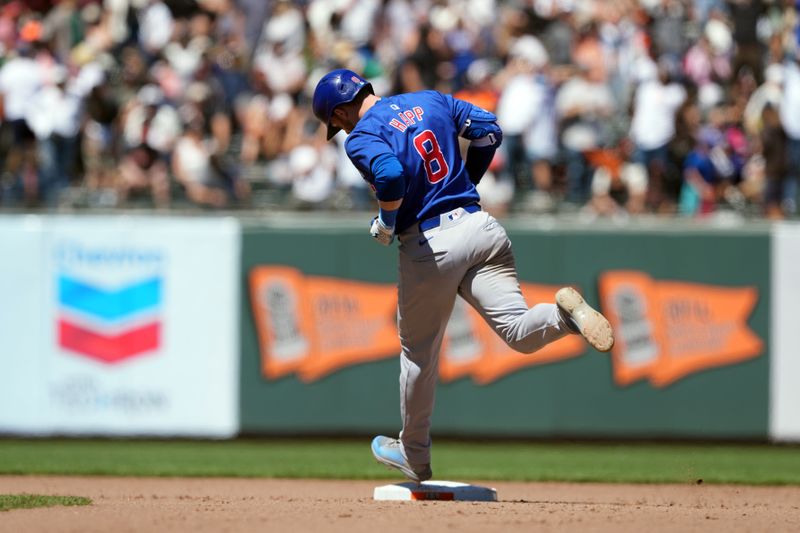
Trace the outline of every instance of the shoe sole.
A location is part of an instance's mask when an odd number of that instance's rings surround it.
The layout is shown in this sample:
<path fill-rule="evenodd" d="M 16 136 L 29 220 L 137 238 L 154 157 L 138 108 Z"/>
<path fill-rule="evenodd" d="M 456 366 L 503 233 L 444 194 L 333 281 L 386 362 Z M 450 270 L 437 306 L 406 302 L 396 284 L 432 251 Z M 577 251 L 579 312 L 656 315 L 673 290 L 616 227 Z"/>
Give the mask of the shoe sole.
<path fill-rule="evenodd" d="M 389 461 L 376 457 L 376 460 L 381 464 L 389 468 L 398 470 L 408 479 L 418 484 L 428 480 L 432 477 L 432 474 L 424 474 L 420 476 L 415 473 L 412 475 L 409 470 L 405 467 Z"/>
<path fill-rule="evenodd" d="M 608 320 L 599 312 L 590 306 L 576 290 L 570 287 L 566 287 L 559 290 L 556 294 L 556 302 L 558 306 L 571 315 L 577 324 L 581 334 L 597 351 L 606 352 L 611 350 L 614 344 L 613 330 Z"/>

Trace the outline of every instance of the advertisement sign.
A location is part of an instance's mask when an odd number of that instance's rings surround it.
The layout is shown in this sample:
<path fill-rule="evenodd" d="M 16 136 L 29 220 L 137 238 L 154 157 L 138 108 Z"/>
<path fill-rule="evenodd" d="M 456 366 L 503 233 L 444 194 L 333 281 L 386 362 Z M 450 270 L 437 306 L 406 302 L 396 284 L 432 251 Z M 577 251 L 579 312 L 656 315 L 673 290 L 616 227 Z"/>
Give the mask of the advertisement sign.
<path fill-rule="evenodd" d="M 24 234 L 28 242 L 38 242 L 38 254 L 25 263 L 13 260 L 8 268 L 21 273 L 33 263 L 40 270 L 35 280 L 11 287 L 7 296 L 16 301 L 26 295 L 40 301 L 40 309 L 11 317 L 12 337 L 19 338 L 24 323 L 38 323 L 41 341 L 38 350 L 23 349 L 9 356 L 37 360 L 39 371 L 23 376 L 30 392 L 18 391 L 16 401 L 25 401 L 30 393 L 44 398 L 39 425 L 44 432 L 75 434 L 231 436 L 238 430 L 238 343 L 237 336 L 239 228 L 235 220 L 223 219 L 56 217 L 42 219 L 40 229 Z M 15 361 L 11 363 L 11 373 L 20 371 Z M 0 414 L 0 430 L 5 424 Z"/>
<path fill-rule="evenodd" d="M 47 422 L 46 411 L 47 395 L 41 381 L 37 381 L 44 371 L 42 353 L 46 349 L 44 323 L 41 319 L 44 313 L 44 300 L 40 285 L 45 276 L 45 267 L 42 261 L 42 219 L 37 217 L 0 217 L 0 311 L 0 414 L 0 431 L 33 434 L 43 431 Z"/>

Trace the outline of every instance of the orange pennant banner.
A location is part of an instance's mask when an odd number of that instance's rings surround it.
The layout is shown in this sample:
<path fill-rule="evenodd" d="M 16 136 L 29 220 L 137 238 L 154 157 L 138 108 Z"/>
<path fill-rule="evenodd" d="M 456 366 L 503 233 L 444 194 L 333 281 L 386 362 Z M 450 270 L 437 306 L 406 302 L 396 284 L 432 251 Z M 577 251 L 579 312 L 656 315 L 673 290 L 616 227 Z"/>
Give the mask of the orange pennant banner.
<path fill-rule="evenodd" d="M 655 387 L 664 387 L 686 376 L 706 369 L 738 363 L 761 355 L 764 342 L 747 326 L 747 321 L 757 301 L 757 290 L 752 287 L 724 287 L 684 282 L 654 280 L 644 273 L 635 271 L 613 271 L 602 274 L 599 285 L 603 311 L 614 327 L 616 340 L 612 353 L 614 378 L 616 383 L 623 386 L 646 377 Z"/>
<path fill-rule="evenodd" d="M 340 368 L 399 355 L 400 349 L 396 323 L 396 290 L 394 286 L 373 284 L 338 279 L 309 277 L 307 281 L 307 296 L 312 307 L 311 318 L 314 330 L 314 350 L 298 372 L 303 381 L 313 381 Z"/>
<path fill-rule="evenodd" d="M 249 276 L 251 298 L 262 363 L 262 372 L 267 378 L 276 379 L 295 373 L 305 382 L 312 382 L 344 367 L 397 356 L 400 351 L 396 322 L 397 293 L 394 285 L 366 283 L 335 278 L 306 276 L 295 268 L 278 266 L 261 266 L 253 269 Z M 471 376 L 476 383 L 487 384 L 524 367 L 548 363 L 578 356 L 585 351 L 586 345 L 580 336 L 569 335 L 531 355 L 518 353 L 505 344 L 475 310 L 459 297 L 447 327 L 440 360 L 440 377 L 444 382 Z M 522 284 L 522 292 L 529 303 L 551 301 L 558 287 L 529 284 Z"/>
<path fill-rule="evenodd" d="M 262 372 L 268 377 L 274 379 L 296 372 L 313 351 L 311 340 L 313 334 L 310 308 L 307 303 L 305 276 L 296 269 L 287 267 L 257 267 L 250 272 L 250 286 L 251 300 L 262 359 Z"/>
<path fill-rule="evenodd" d="M 471 373 L 477 384 L 487 384 L 526 367 L 554 362 L 578 356 L 585 352 L 587 346 L 580 336 L 570 335 L 548 345 L 533 354 L 522 354 L 509 347 L 480 316 L 478 312 L 471 308 L 462 298 L 458 298 L 446 332 L 445 341 L 440 359 L 440 378 L 444 381 L 450 381 Z M 561 287 L 522 283 L 521 287 L 522 293 L 529 305 L 541 302 L 552 302 L 554 294 Z"/>
<path fill-rule="evenodd" d="M 320 277 L 307 277 L 294 268 L 266 266 L 253 269 L 250 275 L 251 297 L 259 339 L 263 374 L 273 379 L 295 372 L 306 382 L 314 381 L 340 368 L 369 361 L 384 359 L 398 354 L 400 349 L 396 326 L 396 290 L 391 286 Z"/>

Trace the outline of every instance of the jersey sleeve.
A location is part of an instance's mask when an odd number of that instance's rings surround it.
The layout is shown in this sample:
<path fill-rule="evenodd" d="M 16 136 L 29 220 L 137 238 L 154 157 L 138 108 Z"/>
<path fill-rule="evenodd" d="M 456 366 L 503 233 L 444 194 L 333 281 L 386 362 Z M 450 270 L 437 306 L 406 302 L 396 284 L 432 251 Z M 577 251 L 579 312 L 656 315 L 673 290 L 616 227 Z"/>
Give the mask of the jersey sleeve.
<path fill-rule="evenodd" d="M 348 156 L 354 165 L 369 183 L 374 183 L 374 178 L 371 171 L 371 162 L 378 156 L 384 154 L 393 154 L 390 146 L 376 135 L 363 131 L 359 131 L 350 133 L 345 143 L 345 149 Z"/>
<path fill-rule="evenodd" d="M 451 111 L 457 131 L 460 131 L 466 122 L 470 118 L 470 114 L 475 106 L 468 102 L 455 98 L 451 95 L 445 93 L 444 97 Z"/>
<path fill-rule="evenodd" d="M 456 98 L 450 95 L 443 95 L 449 106 L 459 135 L 464 136 L 464 131 L 469 124 L 488 124 L 495 123 L 497 119 L 496 115 L 473 104 Z"/>

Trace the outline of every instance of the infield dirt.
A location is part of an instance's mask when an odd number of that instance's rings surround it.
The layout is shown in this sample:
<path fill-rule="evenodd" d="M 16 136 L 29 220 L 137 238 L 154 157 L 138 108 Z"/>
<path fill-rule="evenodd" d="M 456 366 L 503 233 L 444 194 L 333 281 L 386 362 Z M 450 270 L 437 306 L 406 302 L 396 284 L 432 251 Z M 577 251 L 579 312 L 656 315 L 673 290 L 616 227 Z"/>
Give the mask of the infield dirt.
<path fill-rule="evenodd" d="M 800 530 L 800 487 L 756 487 L 695 484 L 676 485 L 569 484 L 565 483 L 494 483 L 482 481 L 477 484 L 498 489 L 498 503 L 449 502 L 377 502 L 372 499 L 372 490 L 386 481 L 359 481 L 236 479 L 0 476 L 0 493 L 28 493 L 85 496 L 94 500 L 90 506 L 13 510 L 0 514 L 1 532 L 205 532 L 296 531 L 331 532 L 451 531 L 468 532 L 579 531 L 583 532 L 660 531 L 790 532 Z"/>

